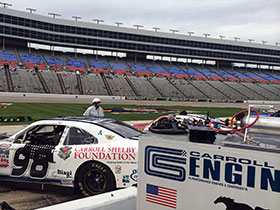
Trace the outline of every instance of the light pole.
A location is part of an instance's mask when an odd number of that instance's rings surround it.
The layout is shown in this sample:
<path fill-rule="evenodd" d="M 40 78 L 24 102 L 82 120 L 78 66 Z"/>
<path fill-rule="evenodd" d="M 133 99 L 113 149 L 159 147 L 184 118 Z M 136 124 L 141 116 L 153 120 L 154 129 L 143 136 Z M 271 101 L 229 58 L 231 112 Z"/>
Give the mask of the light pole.
<path fill-rule="evenodd" d="M 49 13 L 47 14 L 53 16 L 54 19 L 56 16 L 61 16 L 61 14 L 53 13 Z"/>
<path fill-rule="evenodd" d="M 30 13 L 32 13 L 36 11 L 36 9 L 31 8 L 27 8 L 25 9 L 30 11 Z"/>
<path fill-rule="evenodd" d="M 219 36 L 221 40 L 226 37 L 223 35 L 219 35 Z"/>
<path fill-rule="evenodd" d="M 99 24 L 100 22 L 104 22 L 104 20 L 98 19 L 91 19 L 97 23 L 95 24 Z"/>
<path fill-rule="evenodd" d="M 235 41 L 237 41 L 241 39 L 238 37 L 234 37 Z"/>
<path fill-rule="evenodd" d="M 145 26 L 136 24 L 132 26 L 136 27 L 138 29 Z"/>
<path fill-rule="evenodd" d="M 169 29 L 169 31 L 171 31 L 174 35 L 175 32 L 179 32 L 179 30 L 173 29 Z"/>
<path fill-rule="evenodd" d="M 115 23 L 117 26 L 118 28 L 121 24 L 122 25 L 124 24 L 120 22 L 115 22 Z"/>
<path fill-rule="evenodd" d="M 153 27 L 153 28 L 155 31 L 156 32 L 162 28 L 157 27 Z"/>
<path fill-rule="evenodd" d="M 249 43 L 253 42 L 255 40 L 253 39 L 248 39 Z"/>
<path fill-rule="evenodd" d="M 4 2 L 0 2 L 1 6 L 2 4 L 4 9 L 5 8 L 8 6 L 12 6 L 12 4 Z"/>
<path fill-rule="evenodd" d="M 189 36 L 193 36 L 191 35 L 195 33 L 191 31 L 186 33 L 190 34 L 189 35 Z"/>
<path fill-rule="evenodd" d="M 83 19 L 81 17 L 77 16 L 73 16 L 71 17 L 75 19 L 76 22 L 78 19 Z"/>
<path fill-rule="evenodd" d="M 262 43 L 265 44 L 269 41 L 264 41 L 263 39 Z"/>
<path fill-rule="evenodd" d="M 206 38 L 211 35 L 208 33 L 207 33 L 202 34 L 206 37 L 204 38 Z"/>

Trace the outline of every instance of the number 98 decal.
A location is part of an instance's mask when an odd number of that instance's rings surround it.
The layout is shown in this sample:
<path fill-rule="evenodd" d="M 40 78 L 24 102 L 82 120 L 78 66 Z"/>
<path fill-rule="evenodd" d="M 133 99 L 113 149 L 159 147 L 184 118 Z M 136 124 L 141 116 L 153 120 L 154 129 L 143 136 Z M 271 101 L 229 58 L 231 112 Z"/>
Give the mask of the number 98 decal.
<path fill-rule="evenodd" d="M 54 146 L 44 145 L 24 145 L 26 146 L 20 148 L 16 150 L 14 157 L 14 167 L 11 174 L 13 176 L 21 176 L 25 174 L 28 170 L 28 167 L 31 162 L 30 171 L 30 177 L 33 178 L 44 178 L 47 174 L 49 163 L 54 163 L 52 150 L 54 149 Z"/>

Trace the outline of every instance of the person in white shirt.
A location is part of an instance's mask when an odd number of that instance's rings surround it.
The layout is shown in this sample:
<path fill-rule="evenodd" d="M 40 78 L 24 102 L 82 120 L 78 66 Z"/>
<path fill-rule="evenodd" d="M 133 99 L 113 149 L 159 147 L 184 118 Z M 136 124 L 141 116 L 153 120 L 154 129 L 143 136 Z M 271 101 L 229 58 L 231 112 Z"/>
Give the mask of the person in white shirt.
<path fill-rule="evenodd" d="M 100 106 L 101 100 L 98 98 L 94 98 L 92 102 L 92 106 L 89 107 L 83 114 L 83 116 L 91 116 L 100 117 L 104 117 L 103 109 Z"/>

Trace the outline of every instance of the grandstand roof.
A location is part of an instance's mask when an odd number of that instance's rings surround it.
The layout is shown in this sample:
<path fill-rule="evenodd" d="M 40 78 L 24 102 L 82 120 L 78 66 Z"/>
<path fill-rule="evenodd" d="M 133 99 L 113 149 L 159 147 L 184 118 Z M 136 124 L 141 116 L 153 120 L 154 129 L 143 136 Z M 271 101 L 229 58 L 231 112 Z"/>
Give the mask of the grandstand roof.
<path fill-rule="evenodd" d="M 54 18 L 36 14 L 19 11 L 6 8 L 0 8 L 0 37 L 13 38 L 27 42 L 33 42 L 43 44 L 49 44 L 59 46 L 65 46 L 95 49 L 100 49 L 124 52 L 129 53 L 139 53 L 147 55 L 161 55 L 179 57 L 205 59 L 233 62 L 255 63 L 257 64 L 280 65 L 280 47 L 276 46 L 217 39 L 161 32 L 157 32 L 139 29 L 120 27 L 76 21 Z"/>

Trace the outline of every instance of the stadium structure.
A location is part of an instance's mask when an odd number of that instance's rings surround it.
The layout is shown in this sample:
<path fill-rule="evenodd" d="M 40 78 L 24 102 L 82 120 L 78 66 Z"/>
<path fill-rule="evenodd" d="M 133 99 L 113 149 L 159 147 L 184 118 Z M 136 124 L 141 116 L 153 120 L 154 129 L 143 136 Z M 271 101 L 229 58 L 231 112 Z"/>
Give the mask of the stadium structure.
<path fill-rule="evenodd" d="M 266 44 L 260 44 L 203 37 L 137 29 L 54 18 L 15 10 L 7 8 L 0 8 L 0 67 L 0 92 L 7 92 L 99 95 L 125 96 L 131 99 L 148 99 L 197 100 L 231 101 L 254 100 L 280 101 L 280 47 Z M 92 53 L 66 52 L 53 50 L 57 47 L 92 50 Z M 32 43 L 47 46 L 49 50 L 39 48 L 31 48 Z M 100 51 L 112 52 L 112 56 L 100 56 Z M 193 60 L 201 60 L 201 64 L 194 63 Z M 150 59 L 168 57 L 169 61 L 162 59 Z M 242 67 L 234 65 L 242 62 Z M 117 55 L 123 53 L 124 58 Z"/>

